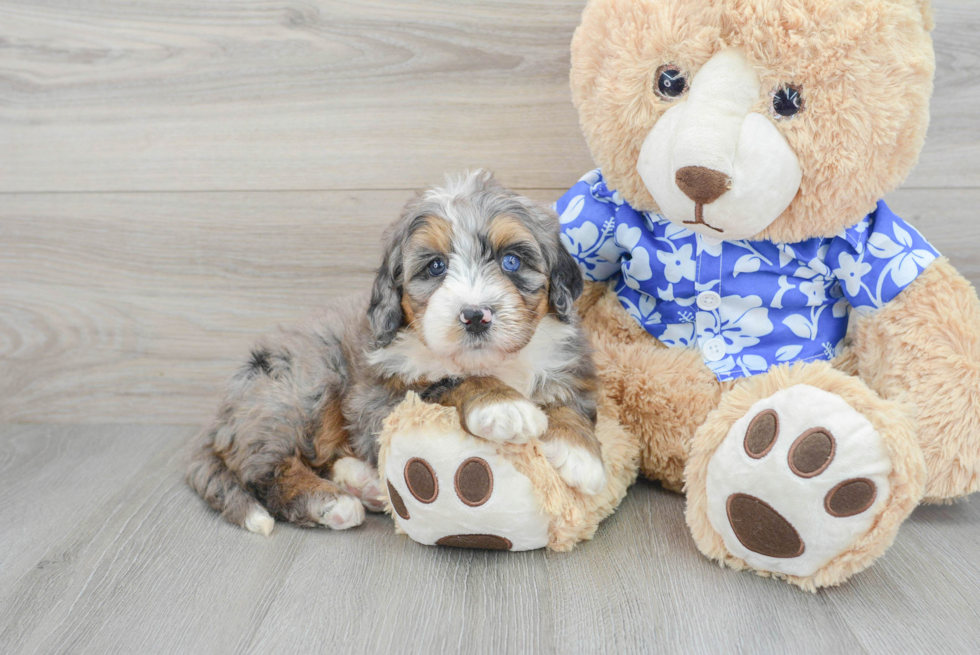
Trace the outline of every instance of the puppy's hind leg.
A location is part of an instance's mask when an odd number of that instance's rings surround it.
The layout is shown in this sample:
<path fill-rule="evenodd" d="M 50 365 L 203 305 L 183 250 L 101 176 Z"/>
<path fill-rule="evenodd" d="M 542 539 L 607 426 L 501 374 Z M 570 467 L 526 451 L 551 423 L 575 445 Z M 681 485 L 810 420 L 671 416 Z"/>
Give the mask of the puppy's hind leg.
<path fill-rule="evenodd" d="M 275 522 L 273 518 L 259 502 L 241 486 L 233 472 L 229 470 L 224 462 L 215 452 L 210 444 L 203 446 L 194 456 L 187 472 L 187 482 L 211 507 L 220 512 L 225 519 L 250 531 L 267 536 L 271 533 Z"/>
<path fill-rule="evenodd" d="M 266 506 L 275 513 L 285 519 L 300 526 L 311 527 L 320 525 L 339 530 L 354 527 L 364 522 L 365 512 L 360 500 L 336 484 L 319 476 L 299 456 L 292 456 L 283 461 L 276 469 L 274 479 L 266 492 Z"/>

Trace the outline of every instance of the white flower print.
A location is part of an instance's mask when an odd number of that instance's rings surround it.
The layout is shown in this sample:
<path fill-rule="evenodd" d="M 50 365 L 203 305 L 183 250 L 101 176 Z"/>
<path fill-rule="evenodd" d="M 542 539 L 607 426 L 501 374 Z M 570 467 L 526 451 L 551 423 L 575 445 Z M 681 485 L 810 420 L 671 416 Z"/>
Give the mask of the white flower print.
<path fill-rule="evenodd" d="M 575 221 L 581 213 L 585 205 L 585 196 L 579 195 L 573 198 L 568 204 L 563 212 L 559 215 L 559 220 L 562 225 Z"/>
<path fill-rule="evenodd" d="M 638 305 L 628 299 L 620 297 L 620 301 L 629 314 L 640 324 L 646 326 L 658 325 L 663 321 L 660 313 L 655 311 L 656 305 L 656 300 L 649 295 L 641 293 Z"/>
<path fill-rule="evenodd" d="M 693 257 L 693 249 L 691 244 L 686 244 L 672 252 L 666 252 L 658 250 L 656 254 L 658 259 L 664 266 L 664 275 L 668 282 L 673 283 L 679 282 L 683 279 L 694 281 L 696 270 L 696 263 Z"/>
<path fill-rule="evenodd" d="M 685 347 L 690 346 L 695 343 L 695 327 L 693 322 L 670 323 L 658 339 L 668 346 L 680 346 Z"/>
<path fill-rule="evenodd" d="M 629 258 L 622 264 L 623 280 L 628 287 L 639 290 L 641 282 L 651 279 L 653 275 L 650 265 L 649 253 L 645 247 L 637 245 L 643 233 L 640 227 L 631 227 L 621 223 L 616 230 L 616 241 L 618 245 L 627 249 L 630 254 Z"/>
<path fill-rule="evenodd" d="M 711 257 L 720 257 L 723 249 L 723 241 L 709 237 L 706 237 L 700 234 L 696 234 L 697 254 L 699 256 L 705 254 Z"/>
<path fill-rule="evenodd" d="M 863 277 L 872 270 L 872 266 L 864 261 L 861 255 L 856 261 L 848 252 L 843 252 L 839 254 L 838 263 L 838 268 L 833 270 L 834 275 L 843 282 L 849 295 L 856 296 L 860 293 Z"/>
<path fill-rule="evenodd" d="M 768 309 L 762 306 L 762 299 L 758 296 L 752 295 L 743 297 L 735 295 L 722 297 L 720 308 L 714 312 L 699 312 L 697 318 L 699 336 L 707 338 L 720 334 L 726 342 L 728 354 L 736 354 L 745 348 L 757 345 L 761 338 L 773 332 L 773 325 L 768 317 Z"/>
<path fill-rule="evenodd" d="M 801 282 L 799 288 L 800 292 L 807 296 L 807 305 L 812 307 L 821 305 L 825 303 L 827 299 L 826 292 L 826 281 L 821 277 Z"/>
<path fill-rule="evenodd" d="M 778 284 L 779 288 L 775 295 L 771 304 L 772 308 L 783 309 L 782 299 L 785 293 L 790 290 L 796 288 L 796 286 L 788 282 L 788 276 L 783 275 L 778 278 Z"/>
<path fill-rule="evenodd" d="M 868 246 L 869 252 L 880 257 L 890 257 L 891 260 L 885 269 L 890 271 L 893 282 L 900 287 L 904 287 L 917 277 L 920 268 L 924 268 L 936 258 L 931 252 L 921 249 L 914 249 L 914 242 L 910 233 L 894 223 L 892 229 L 898 243 L 893 242 L 884 234 L 879 232 L 873 234 L 869 237 Z M 879 289 L 881 285 L 879 280 Z"/>

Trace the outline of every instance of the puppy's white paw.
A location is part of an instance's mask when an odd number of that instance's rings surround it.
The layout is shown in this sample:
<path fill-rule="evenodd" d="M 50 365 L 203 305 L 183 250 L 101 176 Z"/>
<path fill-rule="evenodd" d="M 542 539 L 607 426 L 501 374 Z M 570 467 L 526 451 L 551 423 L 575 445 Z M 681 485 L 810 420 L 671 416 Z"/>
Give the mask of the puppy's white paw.
<path fill-rule="evenodd" d="M 354 457 L 344 457 L 337 460 L 333 465 L 331 472 L 331 481 L 347 489 L 350 493 L 359 498 L 368 511 L 377 512 L 383 511 L 384 507 L 381 492 L 381 487 L 377 470 L 369 464 Z"/>
<path fill-rule="evenodd" d="M 259 505 L 254 505 L 249 511 L 244 522 L 244 527 L 250 531 L 267 537 L 272 533 L 275 521 L 265 508 Z"/>
<path fill-rule="evenodd" d="M 602 491 L 606 484 L 606 477 L 602 461 L 590 452 L 580 447 L 568 444 L 559 438 L 542 443 L 542 447 L 547 458 L 556 469 L 563 480 L 570 486 L 575 488 L 588 495 L 595 495 Z"/>
<path fill-rule="evenodd" d="M 514 400 L 480 405 L 469 411 L 466 417 L 466 425 L 470 432 L 485 439 L 498 442 L 525 443 L 531 439 L 540 437 L 547 430 L 548 422 L 547 415 L 534 404 L 526 400 Z"/>
<path fill-rule="evenodd" d="M 340 495 L 324 502 L 317 515 L 319 516 L 318 522 L 334 530 L 342 530 L 361 525 L 365 518 L 365 509 L 359 500 L 353 496 Z"/>

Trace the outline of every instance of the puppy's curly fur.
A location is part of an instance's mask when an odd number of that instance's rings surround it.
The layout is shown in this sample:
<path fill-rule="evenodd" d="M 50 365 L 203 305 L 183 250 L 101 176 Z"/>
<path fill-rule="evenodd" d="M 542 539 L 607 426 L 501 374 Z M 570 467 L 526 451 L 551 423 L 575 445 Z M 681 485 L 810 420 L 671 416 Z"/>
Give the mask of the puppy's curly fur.
<path fill-rule="evenodd" d="M 377 475 L 378 436 L 385 418 L 411 389 L 431 401 L 455 407 L 468 431 L 490 440 L 518 442 L 538 437 L 565 481 L 587 493 L 598 493 L 605 481 L 596 435 L 596 379 L 588 346 L 573 305 L 584 285 L 578 268 L 559 242 L 557 216 L 500 186 L 488 172 L 476 171 L 415 196 L 385 235 L 384 257 L 371 293 L 336 302 L 311 319 L 261 339 L 234 378 L 214 422 L 198 436 L 198 446 L 188 472 L 188 483 L 231 523 L 268 535 L 277 517 L 304 526 L 352 527 L 363 521 L 364 509 L 379 510 L 381 493 Z"/>

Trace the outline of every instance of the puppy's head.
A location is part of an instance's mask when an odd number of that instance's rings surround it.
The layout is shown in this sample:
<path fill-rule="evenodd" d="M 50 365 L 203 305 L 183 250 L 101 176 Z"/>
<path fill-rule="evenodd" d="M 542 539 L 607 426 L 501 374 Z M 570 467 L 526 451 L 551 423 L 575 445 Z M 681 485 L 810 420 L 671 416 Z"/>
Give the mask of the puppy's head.
<path fill-rule="evenodd" d="M 574 301 L 583 289 L 582 277 L 573 259 L 560 244 L 557 216 L 531 201 L 501 187 L 489 172 L 478 171 L 449 179 L 443 187 L 430 189 L 409 202 L 398 221 L 385 234 L 385 254 L 374 285 L 369 316 L 377 347 L 387 346 L 401 329 L 413 331 L 434 354 L 451 358 L 461 366 L 478 368 L 518 352 L 529 342 L 541 320 L 549 313 L 566 322 Z"/>

